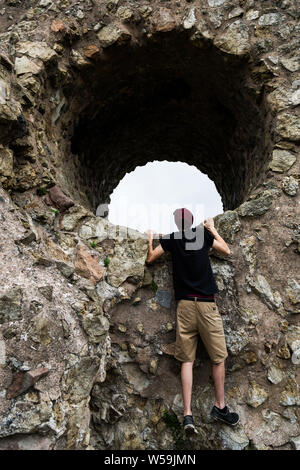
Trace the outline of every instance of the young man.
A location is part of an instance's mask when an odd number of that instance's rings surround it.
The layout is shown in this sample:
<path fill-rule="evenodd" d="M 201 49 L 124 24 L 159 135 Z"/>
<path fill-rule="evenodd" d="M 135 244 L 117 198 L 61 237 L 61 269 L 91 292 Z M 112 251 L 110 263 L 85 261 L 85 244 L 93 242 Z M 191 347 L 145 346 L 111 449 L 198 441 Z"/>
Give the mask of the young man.
<path fill-rule="evenodd" d="M 222 319 L 214 295 L 218 290 L 211 267 L 208 253 L 211 247 L 222 254 L 229 255 L 231 250 L 215 229 L 213 219 L 208 217 L 203 223 L 192 229 L 193 215 L 188 209 L 182 208 L 173 212 L 178 231 L 159 238 L 159 245 L 153 250 L 153 232 L 148 230 L 149 247 L 146 263 L 152 263 L 166 251 L 170 251 L 172 258 L 174 291 L 177 302 L 177 324 L 175 350 L 174 357 L 182 363 L 181 370 L 181 376 L 184 407 L 184 417 L 183 424 L 185 431 L 196 432 L 191 409 L 191 403 L 193 376 L 193 365 L 195 358 L 199 333 L 211 360 L 215 394 L 215 402 L 211 412 L 213 418 L 231 425 L 236 425 L 240 419 L 237 413 L 230 412 L 225 403 L 224 389 L 225 373 L 225 360 L 228 355 L 226 346 Z"/>

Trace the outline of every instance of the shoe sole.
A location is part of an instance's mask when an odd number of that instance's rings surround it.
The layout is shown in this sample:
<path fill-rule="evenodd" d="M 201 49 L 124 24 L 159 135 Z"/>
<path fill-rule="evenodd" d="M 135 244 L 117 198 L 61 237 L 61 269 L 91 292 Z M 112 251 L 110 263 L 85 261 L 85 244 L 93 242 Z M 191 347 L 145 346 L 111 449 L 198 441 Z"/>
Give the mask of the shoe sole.
<path fill-rule="evenodd" d="M 239 420 L 235 423 L 229 423 L 225 420 L 221 418 L 215 417 L 214 415 L 210 415 L 214 418 L 215 421 L 220 421 L 231 426 L 235 426 L 239 423 L 240 419 L 237 419 Z"/>
<path fill-rule="evenodd" d="M 184 428 L 185 433 L 188 435 L 198 434 L 197 433 L 197 432 L 194 426 L 192 425 L 186 425 Z"/>

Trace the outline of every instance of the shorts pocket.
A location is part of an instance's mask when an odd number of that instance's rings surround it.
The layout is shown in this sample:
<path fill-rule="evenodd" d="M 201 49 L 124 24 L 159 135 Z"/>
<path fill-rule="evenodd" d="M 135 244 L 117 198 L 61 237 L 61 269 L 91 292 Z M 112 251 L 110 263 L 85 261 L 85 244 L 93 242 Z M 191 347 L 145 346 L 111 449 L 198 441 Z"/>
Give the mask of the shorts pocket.
<path fill-rule="evenodd" d="M 205 306 L 204 310 L 205 312 L 206 313 L 214 315 L 214 314 L 218 315 L 220 314 L 219 311 L 217 304 L 214 302 L 208 302 Z"/>
<path fill-rule="evenodd" d="M 212 328 L 212 331 L 218 331 L 223 329 L 223 322 L 218 307 L 215 303 L 208 303 L 203 307 L 202 311 L 202 314 L 203 318 L 208 325 Z"/>

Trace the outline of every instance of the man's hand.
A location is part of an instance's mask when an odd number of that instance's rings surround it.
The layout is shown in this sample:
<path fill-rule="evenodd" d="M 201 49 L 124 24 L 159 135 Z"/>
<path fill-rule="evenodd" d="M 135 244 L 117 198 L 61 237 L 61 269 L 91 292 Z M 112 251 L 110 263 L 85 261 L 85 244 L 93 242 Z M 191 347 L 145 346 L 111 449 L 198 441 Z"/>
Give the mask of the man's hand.
<path fill-rule="evenodd" d="M 204 220 L 204 226 L 211 232 L 215 239 L 213 242 L 212 247 L 213 248 L 217 251 L 221 253 L 221 254 L 230 255 L 230 249 L 226 242 L 225 241 L 218 233 L 215 227 L 214 226 L 214 222 L 213 218 L 208 218 Z"/>
<path fill-rule="evenodd" d="M 203 225 L 209 230 L 214 228 L 214 219 L 212 218 L 208 218 L 204 220 L 204 224 Z"/>
<path fill-rule="evenodd" d="M 151 263 L 154 261 L 164 253 L 164 250 L 163 250 L 161 245 L 159 244 L 153 251 L 153 240 L 155 232 L 152 230 L 151 229 L 147 230 L 147 232 L 149 245 L 148 243 L 148 257 L 147 255 L 146 263 Z"/>
<path fill-rule="evenodd" d="M 154 237 L 154 233 L 156 233 L 151 229 L 150 229 L 146 231 L 148 238 L 149 241 L 152 241 Z"/>

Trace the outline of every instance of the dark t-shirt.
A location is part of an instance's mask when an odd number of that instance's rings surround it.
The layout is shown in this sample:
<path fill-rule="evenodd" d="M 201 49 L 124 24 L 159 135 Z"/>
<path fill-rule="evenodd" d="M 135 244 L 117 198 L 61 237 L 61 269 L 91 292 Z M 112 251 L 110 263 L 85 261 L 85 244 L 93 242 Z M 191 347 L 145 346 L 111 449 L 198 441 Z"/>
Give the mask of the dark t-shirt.
<path fill-rule="evenodd" d="M 168 251 L 171 253 L 173 270 L 173 280 L 175 299 L 178 300 L 185 297 L 190 294 L 197 294 L 212 295 L 218 292 L 218 288 L 214 278 L 208 254 L 209 250 L 213 243 L 214 237 L 206 227 L 202 226 L 198 226 L 182 232 L 173 232 L 160 238 L 159 241 L 164 251 Z"/>

